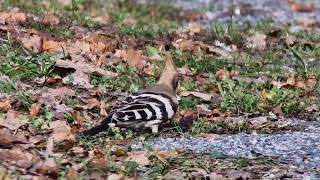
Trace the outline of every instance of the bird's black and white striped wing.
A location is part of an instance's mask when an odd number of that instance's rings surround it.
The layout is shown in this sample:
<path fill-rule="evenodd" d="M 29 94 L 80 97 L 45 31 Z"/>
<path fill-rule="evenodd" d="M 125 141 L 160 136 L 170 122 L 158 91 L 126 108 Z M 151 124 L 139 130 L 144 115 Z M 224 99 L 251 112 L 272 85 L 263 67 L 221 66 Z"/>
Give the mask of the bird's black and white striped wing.
<path fill-rule="evenodd" d="M 112 111 L 111 119 L 117 122 L 136 121 L 147 121 L 160 120 L 164 120 L 172 118 L 177 110 L 177 105 L 172 99 L 172 98 L 165 94 L 159 93 L 147 92 L 142 93 L 137 93 L 133 94 L 125 99 L 119 106 Z"/>

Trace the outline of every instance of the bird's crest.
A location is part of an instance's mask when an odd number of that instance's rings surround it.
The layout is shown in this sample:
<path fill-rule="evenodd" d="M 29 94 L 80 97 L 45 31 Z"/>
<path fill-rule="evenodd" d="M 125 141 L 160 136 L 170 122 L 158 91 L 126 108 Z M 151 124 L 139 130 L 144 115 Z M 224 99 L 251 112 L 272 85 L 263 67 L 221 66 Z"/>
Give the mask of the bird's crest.
<path fill-rule="evenodd" d="M 166 86 L 171 89 L 174 90 L 176 89 L 178 81 L 178 74 L 175 62 L 174 61 L 171 54 L 168 52 L 166 52 L 165 57 L 165 65 L 164 70 L 163 70 L 159 80 L 157 84 L 160 84 Z"/>

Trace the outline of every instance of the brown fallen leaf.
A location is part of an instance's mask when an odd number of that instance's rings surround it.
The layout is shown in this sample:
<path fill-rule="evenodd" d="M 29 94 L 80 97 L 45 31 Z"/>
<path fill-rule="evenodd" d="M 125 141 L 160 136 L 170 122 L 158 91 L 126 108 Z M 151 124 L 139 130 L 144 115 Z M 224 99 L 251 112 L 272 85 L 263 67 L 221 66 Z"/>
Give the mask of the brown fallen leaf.
<path fill-rule="evenodd" d="M 140 63 L 142 62 L 140 60 L 142 56 L 142 51 L 140 50 L 136 51 L 131 49 L 127 51 L 125 52 L 127 53 L 125 53 L 123 58 L 128 64 L 132 66 L 136 66 Z"/>
<path fill-rule="evenodd" d="M 230 55 L 230 51 L 228 51 L 222 48 L 214 46 L 208 46 L 208 50 L 209 52 L 219 56 L 226 57 L 228 57 Z"/>
<path fill-rule="evenodd" d="M 201 115 L 207 115 L 211 114 L 211 110 L 207 108 L 208 107 L 202 104 L 200 105 L 196 105 L 196 106 L 198 110 L 198 114 Z"/>
<path fill-rule="evenodd" d="M 315 11 L 316 8 L 314 4 L 312 3 L 296 3 L 292 1 L 290 3 L 291 10 L 297 12 L 302 12 L 306 13 Z"/>
<path fill-rule="evenodd" d="M 172 43 L 175 48 L 187 51 L 196 52 L 200 50 L 201 48 L 199 44 L 191 40 L 183 39 L 180 39 L 176 40 L 176 41 Z"/>
<path fill-rule="evenodd" d="M 31 167 L 37 162 L 41 159 L 29 152 L 24 151 L 18 148 L 14 148 L 12 149 L 0 149 L 0 161 L 5 162 L 6 162 L 9 164 L 20 168 L 27 169 Z"/>
<path fill-rule="evenodd" d="M 52 40 L 43 39 L 42 45 L 42 49 L 45 51 L 51 52 L 58 51 L 64 51 L 62 50 L 66 49 L 66 43 L 64 42 L 60 42 Z"/>
<path fill-rule="evenodd" d="M 42 105 L 42 102 L 39 101 L 33 105 L 30 111 L 30 115 L 35 117 L 38 116 L 39 113 Z"/>
<path fill-rule="evenodd" d="M 251 173 L 241 170 L 231 170 L 227 172 L 226 175 L 228 177 L 231 179 L 251 179 L 252 175 Z"/>
<path fill-rule="evenodd" d="M 5 101 L 0 100 L 0 111 L 5 112 L 7 112 L 11 107 L 11 102 L 8 98 L 7 100 L 3 100 Z"/>
<path fill-rule="evenodd" d="M 192 95 L 196 97 L 200 98 L 206 101 L 210 101 L 213 96 L 213 94 L 204 93 L 193 91 L 184 91 L 180 93 L 180 96 L 187 96 Z"/>
<path fill-rule="evenodd" d="M 316 76 L 312 75 L 310 76 L 309 76 L 307 80 L 305 82 L 306 86 L 310 88 L 312 88 L 316 87 L 316 86 L 318 82 L 318 80 Z"/>
<path fill-rule="evenodd" d="M 19 37 L 18 38 L 21 42 L 25 49 L 26 48 L 28 50 L 38 53 L 38 52 L 42 51 L 42 39 L 39 35 L 35 34 L 29 35 L 25 34 L 27 35 Z"/>
<path fill-rule="evenodd" d="M 19 12 L 0 12 L 0 24 L 18 24 L 23 23 L 27 21 L 27 15 L 25 13 Z"/>
<path fill-rule="evenodd" d="M 261 103 L 257 104 L 257 106 L 259 109 L 268 110 L 266 111 L 271 111 L 274 107 L 271 105 L 264 103 Z"/>
<path fill-rule="evenodd" d="M 150 160 L 148 158 L 147 152 L 143 151 L 133 151 L 135 152 L 130 152 L 129 151 L 127 160 L 132 161 L 134 161 L 138 163 L 139 165 L 144 166 L 150 164 Z"/>
<path fill-rule="evenodd" d="M 41 23 L 45 24 L 46 25 L 58 25 L 60 22 L 59 18 L 53 15 L 45 14 L 42 18 L 40 22 Z"/>
<path fill-rule="evenodd" d="M 67 179 L 70 180 L 75 180 L 79 179 L 80 175 L 80 174 L 77 170 L 76 168 L 72 167 L 71 168 L 70 167 L 67 175 Z"/>
<path fill-rule="evenodd" d="M 47 160 L 37 162 L 33 167 L 32 169 L 34 169 L 38 172 L 42 173 L 43 174 L 57 176 L 58 174 L 58 167 L 54 159 L 45 159 Z"/>
<path fill-rule="evenodd" d="M 217 80 L 223 81 L 230 78 L 230 74 L 229 71 L 228 71 L 224 69 L 219 69 L 216 73 L 215 75 Z"/>
<path fill-rule="evenodd" d="M 29 143 L 27 139 L 23 136 L 20 136 L 11 134 L 11 133 L 8 129 L 4 128 L 0 129 L 0 144 L 5 145 L 9 145 L 13 144 L 20 143 L 24 144 Z"/>
<path fill-rule="evenodd" d="M 187 65 L 184 66 L 180 68 L 177 68 L 178 71 L 180 75 L 192 75 L 192 72 Z"/>
<path fill-rule="evenodd" d="M 76 111 L 75 113 L 72 113 L 72 119 L 77 123 L 75 124 L 80 124 L 81 125 L 84 121 L 85 123 L 85 118 L 81 115 L 80 111 Z"/>
<path fill-rule="evenodd" d="M 89 75 L 85 73 L 80 70 L 76 70 L 76 72 L 62 79 L 63 83 L 66 84 L 71 84 L 75 86 L 84 87 L 82 88 L 90 89 L 94 87 L 90 82 L 90 77 Z"/>
<path fill-rule="evenodd" d="M 93 159 L 93 161 L 95 164 L 99 164 L 104 165 L 108 163 L 109 161 L 108 157 L 106 156 L 104 152 L 103 152 L 99 149 L 95 149 L 91 151 L 89 151 L 89 157 Z"/>
<path fill-rule="evenodd" d="M 83 101 L 84 103 L 88 103 L 84 106 L 82 106 L 83 109 L 87 109 L 100 108 L 100 100 L 99 102 L 97 98 L 80 98 L 82 102 Z"/>
<path fill-rule="evenodd" d="M 106 105 L 105 101 L 101 101 L 100 104 L 100 115 L 102 116 L 106 116 L 104 117 L 108 116 L 108 113 L 106 111 Z"/>
<path fill-rule="evenodd" d="M 80 71 L 84 73 L 89 74 L 95 73 L 102 76 L 113 77 L 117 75 L 116 73 L 109 71 L 107 71 L 101 68 L 95 66 L 95 65 L 83 62 L 71 61 L 64 60 L 58 59 L 56 62 L 55 66 L 63 68 L 72 69 L 74 69 Z"/>
<path fill-rule="evenodd" d="M 123 180 L 124 176 L 125 175 L 119 174 L 112 174 L 108 176 L 107 180 Z"/>
<path fill-rule="evenodd" d="M 75 96 L 75 92 L 76 94 L 75 90 L 63 86 L 63 87 L 54 88 L 50 88 L 47 90 L 49 94 L 55 97 L 66 98 L 64 97 L 70 96 L 68 97 L 73 96 Z"/>
<path fill-rule="evenodd" d="M 72 140 L 76 139 L 75 138 L 73 134 L 71 132 L 71 127 L 68 125 L 67 125 L 66 121 L 56 120 L 58 121 L 53 121 L 49 123 L 50 128 L 54 129 L 53 130 L 52 136 L 55 141 Z"/>
<path fill-rule="evenodd" d="M 169 163 L 167 161 L 171 159 L 176 158 L 182 155 L 180 154 L 182 153 L 180 153 L 176 151 L 156 151 L 152 153 L 151 152 L 150 156 L 154 156 L 159 159 L 162 163 L 167 164 Z"/>
<path fill-rule="evenodd" d="M 226 113 L 222 112 L 218 109 L 213 109 L 211 113 L 211 116 L 214 117 L 225 117 L 226 115 Z"/>
<path fill-rule="evenodd" d="M 308 82 L 308 78 L 307 80 L 304 80 L 296 76 L 294 76 L 292 75 L 287 78 L 286 82 L 276 81 L 272 81 L 272 83 L 275 87 L 280 88 L 296 88 L 305 89 L 306 87 L 306 83 L 309 83 L 308 85 L 311 87 L 315 86 L 317 82 L 317 80 L 312 78 Z"/>
<path fill-rule="evenodd" d="M 48 159 L 50 155 L 51 156 L 54 155 L 54 139 L 51 137 L 49 137 L 47 141 L 46 148 L 44 155 L 45 158 Z"/>
<path fill-rule="evenodd" d="M 189 32 L 189 35 L 193 35 L 199 33 L 200 33 L 203 28 L 204 27 L 200 24 L 196 22 L 190 22 L 186 28 L 184 28 L 188 31 L 186 32 Z"/>
<path fill-rule="evenodd" d="M 273 113 L 281 118 L 284 118 L 284 114 L 285 115 L 282 110 L 281 106 L 280 105 L 278 106 L 273 108 L 272 111 Z"/>
<path fill-rule="evenodd" d="M 21 120 L 17 119 L 17 117 L 20 113 L 16 111 L 8 111 L 6 115 L 6 118 L 1 118 L 0 116 L 0 126 L 3 126 L 9 128 L 11 130 L 16 130 L 20 127 L 24 125 L 28 124 L 28 121 L 24 120 Z"/>
<path fill-rule="evenodd" d="M 108 44 L 104 43 L 108 41 L 105 36 L 100 35 L 102 34 L 95 33 L 91 33 L 88 37 L 84 38 L 86 39 L 84 40 L 90 44 L 90 52 L 94 54 L 99 54 L 104 53 L 107 49 L 107 45 Z"/>
<path fill-rule="evenodd" d="M 256 117 L 248 119 L 248 123 L 249 123 L 255 127 L 253 128 L 260 128 L 265 124 L 268 122 L 267 117 L 263 116 L 258 116 L 260 117 Z"/>
<path fill-rule="evenodd" d="M 265 49 L 266 47 L 266 40 L 267 36 L 266 35 L 259 32 L 257 32 L 251 36 L 248 37 L 247 40 L 249 42 L 248 46 L 251 47 L 258 47 L 260 49 Z"/>

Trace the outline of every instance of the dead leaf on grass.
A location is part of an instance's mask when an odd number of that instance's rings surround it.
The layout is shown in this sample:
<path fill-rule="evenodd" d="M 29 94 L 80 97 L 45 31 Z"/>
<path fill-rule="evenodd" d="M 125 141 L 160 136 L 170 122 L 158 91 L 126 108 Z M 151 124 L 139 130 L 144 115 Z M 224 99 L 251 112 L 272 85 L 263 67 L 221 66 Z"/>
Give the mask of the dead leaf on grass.
<path fill-rule="evenodd" d="M 41 19 L 40 23 L 42 23 L 46 25 L 58 25 L 60 22 L 59 18 L 53 15 L 47 14 L 45 14 Z"/>
<path fill-rule="evenodd" d="M 227 57 L 230 55 L 230 51 L 227 51 L 219 47 L 213 46 L 208 46 L 208 51 L 211 53 L 218 55 L 218 56 Z"/>
<path fill-rule="evenodd" d="M 9 128 L 11 130 L 16 130 L 20 127 L 26 124 L 28 124 L 28 121 L 24 120 L 19 120 L 17 117 L 20 113 L 16 111 L 8 111 L 6 117 L 7 118 L 1 118 L 0 116 L 0 126 L 3 126 Z"/>
<path fill-rule="evenodd" d="M 211 114 L 211 110 L 207 108 L 208 107 L 202 104 L 199 105 L 196 105 L 196 106 L 198 110 L 198 114 L 203 115 L 207 115 Z"/>
<path fill-rule="evenodd" d="M 76 94 L 75 90 L 71 89 L 67 87 L 60 87 L 56 88 L 50 88 L 47 90 L 49 94 L 55 97 L 66 98 L 64 97 L 70 96 L 68 97 L 72 96 L 75 96 L 75 92 Z"/>
<path fill-rule="evenodd" d="M 248 122 L 254 126 L 254 128 L 258 128 L 263 127 L 261 126 L 265 124 L 269 121 L 268 120 L 266 116 L 258 116 L 260 117 L 256 117 L 248 119 Z"/>
<path fill-rule="evenodd" d="M 132 161 L 134 161 L 138 163 L 139 165 L 144 166 L 150 164 L 150 160 L 148 158 L 147 152 L 143 151 L 136 151 L 134 152 L 130 152 L 129 151 L 127 160 Z"/>
<path fill-rule="evenodd" d="M 286 82 L 276 81 L 272 81 L 272 83 L 275 87 L 280 88 L 284 87 L 285 88 L 296 88 L 305 89 L 308 85 L 308 87 L 313 88 L 317 83 L 317 79 L 313 76 L 312 76 L 308 79 L 305 80 L 293 75 L 287 78 Z"/>
<path fill-rule="evenodd" d="M 181 157 L 181 153 L 180 153 L 176 151 L 156 151 L 152 153 L 151 152 L 150 156 L 154 156 L 159 159 L 162 163 L 167 164 L 168 164 L 168 160 L 179 157 L 180 155 Z"/>
<path fill-rule="evenodd" d="M 120 50 L 120 51 L 118 50 L 116 51 L 115 56 L 118 57 L 123 58 L 128 64 L 132 66 L 137 66 L 140 62 L 141 64 L 142 52 L 141 50 L 136 51 L 131 49 L 127 51 Z"/>
<path fill-rule="evenodd" d="M 199 44 L 191 40 L 183 39 L 180 39 L 176 40 L 176 41 L 172 43 L 175 48 L 187 51 L 196 52 L 200 50 L 201 48 Z"/>
<path fill-rule="evenodd" d="M 25 36 L 18 37 L 18 38 L 21 42 L 25 49 L 26 48 L 28 50 L 32 51 L 37 53 L 38 52 L 42 51 L 42 39 L 39 35 L 35 34 L 29 35 L 30 34 L 26 34 Z"/>
<path fill-rule="evenodd" d="M 84 121 L 85 123 L 85 118 L 81 115 L 80 111 L 76 111 L 75 113 L 72 113 L 72 119 L 77 123 L 75 124 L 80 124 L 81 125 Z"/>
<path fill-rule="evenodd" d="M 186 28 L 185 28 L 189 33 L 189 35 L 193 35 L 199 33 L 200 33 L 203 28 L 204 27 L 200 24 L 196 22 L 190 22 Z"/>
<path fill-rule="evenodd" d="M 318 80 L 316 76 L 312 75 L 310 76 L 309 76 L 307 80 L 305 82 L 306 86 L 310 88 L 312 88 L 316 87 L 316 86 L 318 82 Z"/>
<path fill-rule="evenodd" d="M 92 64 L 85 63 L 83 62 L 69 61 L 58 59 L 56 62 L 55 66 L 70 69 L 75 69 L 76 71 L 72 74 L 64 78 L 63 79 L 63 83 L 68 84 L 70 83 L 76 86 L 80 86 L 89 89 L 94 87 L 94 86 L 90 84 L 90 74 L 94 73 L 102 76 L 113 77 L 117 75 L 117 74 L 110 71 L 107 71 Z"/>
<path fill-rule="evenodd" d="M 42 102 L 39 101 L 33 105 L 30 111 L 30 115 L 35 117 L 38 116 L 39 113 L 42 105 Z"/>
<path fill-rule="evenodd" d="M 62 50 L 66 49 L 66 43 L 64 42 L 60 42 L 52 40 L 43 39 L 42 48 L 45 51 L 51 52 L 58 51 L 64 51 Z"/>
<path fill-rule="evenodd" d="M 54 159 L 45 159 L 47 160 L 37 162 L 33 167 L 32 169 L 35 169 L 36 171 L 41 173 L 44 174 L 52 175 L 57 176 L 58 174 L 58 167 Z"/>
<path fill-rule="evenodd" d="M 40 160 L 38 157 L 33 154 L 22 150 L 18 148 L 14 148 L 12 149 L 0 149 L 0 161 L 3 161 L 8 163 L 9 164 L 20 168 L 27 169 L 33 166 L 36 162 Z"/>
<path fill-rule="evenodd" d="M 62 79 L 63 83 L 66 84 L 71 84 L 75 86 L 84 87 L 82 88 L 90 89 L 94 87 L 90 82 L 90 76 L 87 74 L 79 70 L 76 70 L 76 72 Z"/>
<path fill-rule="evenodd" d="M 72 140 L 76 139 L 75 138 L 73 134 L 71 132 L 71 127 L 64 121 L 58 120 L 56 121 L 50 122 L 49 125 L 53 130 L 52 136 L 55 141 Z"/>
<path fill-rule="evenodd" d="M 143 52 L 140 50 L 138 50 L 136 51 L 131 49 L 126 51 L 124 50 L 116 50 L 114 56 L 122 59 L 125 61 L 131 66 L 138 68 L 139 70 L 143 70 L 143 72 L 149 75 L 152 75 L 153 73 L 154 65 L 149 62 L 149 61 L 153 59 L 143 56 Z"/>
<path fill-rule="evenodd" d="M 27 139 L 23 136 L 20 136 L 11 134 L 10 130 L 6 129 L 7 128 L 4 128 L 0 129 L 0 144 L 6 145 L 17 144 L 15 143 L 20 143 L 24 144 L 29 143 Z"/>
<path fill-rule="evenodd" d="M 112 174 L 108 176 L 107 180 L 123 180 L 124 176 L 125 175 L 119 174 Z"/>
<path fill-rule="evenodd" d="M 217 80 L 219 80 L 223 81 L 230 78 L 230 75 L 229 71 L 228 71 L 224 69 L 220 69 L 216 72 L 216 76 L 215 74 Z"/>
<path fill-rule="evenodd" d="M 113 77 L 117 75 L 118 74 L 108 71 L 107 71 L 101 68 L 95 66 L 95 65 L 83 62 L 71 61 L 64 60 L 58 59 L 56 62 L 55 66 L 63 68 L 72 69 L 74 69 L 82 72 L 88 74 L 96 73 L 97 74 L 103 76 Z"/>
<path fill-rule="evenodd" d="M 0 103 L 0 111 L 5 112 L 7 112 L 11 107 L 11 101 L 8 99 L 4 101 L 1 100 Z"/>
<path fill-rule="evenodd" d="M 182 96 L 187 96 L 192 95 L 196 97 L 200 98 L 206 101 L 210 101 L 211 99 L 214 95 L 212 94 L 204 93 L 193 91 L 184 91 L 179 94 Z"/>
<path fill-rule="evenodd" d="M 27 15 L 25 13 L 21 12 L 0 12 L 0 24 L 18 24 L 23 23 L 27 21 Z"/>
<path fill-rule="evenodd" d="M 100 108 L 100 101 L 96 98 L 80 98 L 82 102 L 83 100 L 83 102 L 87 104 L 81 107 L 84 109 L 87 109 Z"/>
<path fill-rule="evenodd" d="M 78 172 L 76 168 L 72 167 L 71 167 L 68 172 L 67 177 L 67 179 L 71 180 L 75 180 L 80 179 L 79 176 L 80 178 L 80 173 Z"/>
<path fill-rule="evenodd" d="M 247 40 L 249 42 L 248 46 L 251 47 L 256 47 L 260 49 L 265 49 L 266 47 L 266 40 L 267 36 L 266 35 L 259 32 L 257 32 L 251 36 L 248 37 Z"/>

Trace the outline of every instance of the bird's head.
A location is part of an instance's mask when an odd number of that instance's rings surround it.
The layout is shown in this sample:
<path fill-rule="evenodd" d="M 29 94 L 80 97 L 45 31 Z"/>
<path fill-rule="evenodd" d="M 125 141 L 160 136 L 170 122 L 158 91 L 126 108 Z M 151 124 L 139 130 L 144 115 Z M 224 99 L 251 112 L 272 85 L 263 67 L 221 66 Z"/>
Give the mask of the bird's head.
<path fill-rule="evenodd" d="M 165 66 L 163 70 L 159 80 L 157 84 L 160 84 L 166 86 L 172 90 L 175 91 L 178 85 L 179 76 L 178 73 L 175 62 L 174 61 L 170 53 L 168 52 L 166 52 L 165 57 Z"/>

